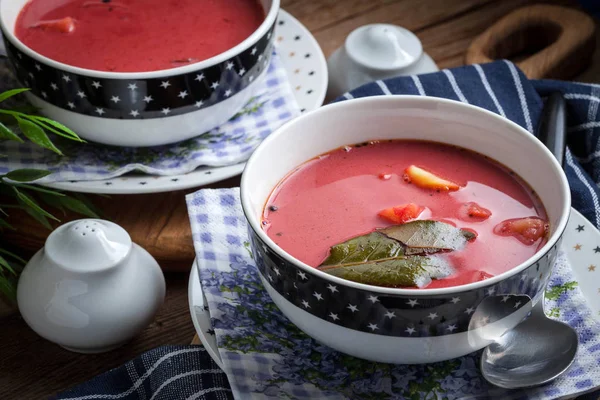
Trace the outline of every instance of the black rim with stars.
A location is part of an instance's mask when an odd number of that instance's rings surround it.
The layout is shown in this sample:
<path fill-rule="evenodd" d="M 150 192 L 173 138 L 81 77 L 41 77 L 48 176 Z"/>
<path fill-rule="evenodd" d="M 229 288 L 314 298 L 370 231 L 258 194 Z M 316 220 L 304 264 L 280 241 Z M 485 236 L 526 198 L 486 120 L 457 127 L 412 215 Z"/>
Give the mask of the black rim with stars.
<path fill-rule="evenodd" d="M 208 108 L 232 96 L 251 85 L 268 67 L 273 49 L 274 23 L 261 38 L 246 50 L 231 58 L 213 66 L 183 74 L 160 78 L 142 79 L 122 79 L 90 77 L 61 70 L 50 66 L 29 56 L 21 51 L 4 34 L 4 42 L 11 65 L 19 81 L 39 98 L 57 107 L 81 114 L 110 119 L 142 119 L 159 118 L 184 114 Z"/>
<path fill-rule="evenodd" d="M 527 304 L 529 299 L 539 299 L 550 277 L 558 252 L 562 236 L 548 252 L 538 255 L 538 259 L 528 268 L 496 284 L 469 291 L 458 291 L 452 294 L 423 296 L 397 295 L 383 294 L 338 284 L 307 272 L 284 259 L 267 246 L 249 225 L 249 235 L 253 256 L 262 277 L 282 296 L 296 306 L 323 320 L 354 330 L 395 337 L 432 337 L 459 333 L 484 326 L 512 314 Z M 504 311 L 488 316 L 482 316 L 476 309 L 484 299 L 498 303 L 492 308 Z"/>

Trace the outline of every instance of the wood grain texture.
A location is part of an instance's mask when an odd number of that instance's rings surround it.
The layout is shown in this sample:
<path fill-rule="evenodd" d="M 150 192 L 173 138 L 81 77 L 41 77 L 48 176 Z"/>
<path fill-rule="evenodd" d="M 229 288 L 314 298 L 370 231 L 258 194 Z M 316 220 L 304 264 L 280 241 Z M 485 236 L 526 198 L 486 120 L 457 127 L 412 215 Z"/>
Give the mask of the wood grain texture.
<path fill-rule="evenodd" d="M 584 13 L 570 8 L 544 4 L 540 4 L 517 9 L 502 18 L 474 40 L 468 49 L 465 58 L 466 64 L 484 63 L 507 58 L 516 59 L 517 66 L 531 79 L 568 79 L 585 69 L 590 62 L 595 45 L 595 24 L 591 17 Z"/>
<path fill-rule="evenodd" d="M 189 344 L 194 332 L 188 308 L 187 279 L 194 255 L 184 195 L 194 190 L 187 190 L 174 193 L 102 197 L 92 196 L 93 201 L 103 210 L 104 216 L 123 226 L 131 235 L 133 240 L 146 248 L 156 257 L 163 268 L 182 272 L 167 274 L 167 300 L 152 325 L 125 347 L 108 353 L 96 355 L 80 355 L 71 353 L 40 338 L 30 330 L 17 315 L 0 320 L 0 399 L 32 399 L 43 398 L 91 378 L 123 363 L 144 351 L 166 344 Z M 362 24 L 385 22 L 402 25 L 416 32 L 427 51 L 442 69 L 463 65 L 466 51 L 472 40 L 500 18 L 518 7 L 534 3 L 528 0 L 337 0 L 282 0 L 282 7 L 293 14 L 315 34 L 326 55 L 342 44 L 347 34 Z M 20 232 L 4 236 L 12 243 L 33 252 L 41 247 L 48 233 L 22 215 L 13 215 L 13 222 L 20 227 Z M 591 69 L 585 72 L 583 81 L 600 80 L 600 56 L 596 55 Z M 239 176 L 209 187 L 233 187 L 239 185 Z M 574 0 L 553 0 L 546 3 L 561 4 L 576 4 Z M 68 214 L 63 221 L 76 217 Z M 199 343 L 196 336 L 192 343 Z"/>

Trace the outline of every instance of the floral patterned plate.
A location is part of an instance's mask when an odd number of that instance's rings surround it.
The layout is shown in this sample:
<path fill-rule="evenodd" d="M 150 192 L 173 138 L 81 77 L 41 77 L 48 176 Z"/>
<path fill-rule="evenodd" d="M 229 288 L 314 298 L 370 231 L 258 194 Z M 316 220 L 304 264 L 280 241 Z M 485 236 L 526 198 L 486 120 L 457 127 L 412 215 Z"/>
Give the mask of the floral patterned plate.
<path fill-rule="evenodd" d="M 564 237 L 562 246 L 567 255 L 569 263 L 572 267 L 579 286 L 593 313 L 600 319 L 600 232 L 576 210 L 572 209 L 569 222 Z M 208 352 L 219 366 L 223 368 L 207 305 L 200 283 L 197 266 L 195 264 L 191 269 L 188 290 L 189 303 L 192 320 L 198 335 Z M 557 310 L 547 308 L 546 312 L 552 317 Z M 550 299 L 553 295 L 553 288 L 548 291 L 546 297 Z M 556 288 L 560 291 L 565 288 Z"/>
<path fill-rule="evenodd" d="M 325 98 L 328 81 L 327 67 L 325 58 L 317 42 L 309 31 L 296 19 L 284 10 L 280 10 L 275 30 L 277 51 L 287 73 L 291 86 L 294 90 L 295 97 L 302 112 L 313 110 L 321 106 Z M 223 180 L 240 174 L 243 170 L 245 163 L 221 167 L 201 167 L 187 174 L 164 176 L 152 176 L 144 174 L 131 174 L 104 180 L 88 181 L 73 181 L 50 183 L 44 185 L 63 190 L 90 193 L 119 194 L 131 194 L 165 192 L 185 189 L 202 186 Z"/>

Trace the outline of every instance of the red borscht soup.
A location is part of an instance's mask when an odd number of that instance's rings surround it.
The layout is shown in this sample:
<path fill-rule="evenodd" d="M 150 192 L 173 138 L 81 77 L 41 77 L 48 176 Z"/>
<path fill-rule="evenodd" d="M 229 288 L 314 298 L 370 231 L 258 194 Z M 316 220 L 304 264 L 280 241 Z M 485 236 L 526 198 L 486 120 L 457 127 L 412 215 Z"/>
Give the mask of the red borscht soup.
<path fill-rule="evenodd" d="M 406 140 L 369 142 L 341 148 L 313 159 L 300 166 L 280 182 L 268 200 L 263 213 L 263 227 L 270 238 L 289 254 L 307 264 L 337 276 L 358 282 L 386 287 L 439 288 L 461 285 L 483 280 L 507 271 L 527 260 L 546 243 L 548 232 L 547 215 L 541 202 L 529 186 L 512 171 L 487 157 L 461 148 L 430 142 Z"/>
<path fill-rule="evenodd" d="M 263 22 L 266 14 L 257 0 L 32 0 L 22 10 L 16 22 L 15 35 L 27 46 L 42 55 L 59 62 L 78 67 L 95 70 L 117 72 L 142 72 L 168 69 L 204 60 L 224 52 L 240 43 L 252 34 Z"/>

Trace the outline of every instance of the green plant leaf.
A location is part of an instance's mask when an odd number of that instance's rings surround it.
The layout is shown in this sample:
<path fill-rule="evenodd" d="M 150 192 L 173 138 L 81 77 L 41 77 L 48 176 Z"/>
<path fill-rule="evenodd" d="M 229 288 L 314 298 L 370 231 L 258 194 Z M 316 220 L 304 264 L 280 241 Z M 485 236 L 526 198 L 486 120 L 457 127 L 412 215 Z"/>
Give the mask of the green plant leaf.
<path fill-rule="evenodd" d="M 15 230 L 15 228 L 10 224 L 2 218 L 0 218 L 0 229 L 5 228 L 12 230 Z"/>
<path fill-rule="evenodd" d="M 99 209 L 93 202 L 89 200 L 89 198 L 84 195 L 80 193 L 73 193 L 73 197 L 74 197 L 80 201 L 85 205 L 99 217 L 96 218 L 103 218 L 103 215 L 102 210 Z M 98 196 L 106 198 L 110 198 L 111 197 L 107 195 L 97 194 L 95 195 Z"/>
<path fill-rule="evenodd" d="M 469 231 L 459 229 L 449 224 L 437 221 L 420 220 L 376 230 L 368 234 L 352 238 L 331 248 L 328 257 L 318 268 L 323 271 L 339 277 L 361 283 L 391 287 L 415 286 L 422 287 L 430 283 L 432 279 L 440 279 L 448 276 L 453 272 L 451 267 L 443 258 L 427 256 L 434 253 L 461 249 L 475 234 Z"/>
<path fill-rule="evenodd" d="M 27 88 L 20 88 L 18 89 L 14 89 L 10 90 L 0 93 L 0 102 L 1 102 L 9 98 L 26 91 L 27 91 L 31 90 Z"/>
<path fill-rule="evenodd" d="M 378 232 L 373 232 L 366 235 L 356 237 L 332 247 L 331 246 L 329 257 L 320 265 L 324 266 L 357 263 L 396 257 L 404 255 L 404 246 L 396 240 L 390 238 Z"/>
<path fill-rule="evenodd" d="M 451 251 L 458 250 L 464 247 L 468 241 L 475 238 L 475 234 L 467 230 L 463 230 L 443 222 L 428 220 L 418 220 L 377 230 L 392 239 L 394 239 L 406 245 L 405 254 L 409 255 L 416 254 L 429 254 L 441 251 Z"/>
<path fill-rule="evenodd" d="M 15 271 L 4 257 L 0 256 L 0 266 L 7 270 L 15 276 L 17 276 L 17 275 L 16 271 Z"/>
<path fill-rule="evenodd" d="M 48 194 L 54 196 L 60 197 L 65 196 L 65 194 L 51 189 L 47 189 L 34 185 L 25 184 L 17 183 L 10 183 L 10 186 L 15 186 L 19 188 L 22 188 L 42 193 Z"/>
<path fill-rule="evenodd" d="M 0 139 L 10 140 L 15 141 L 22 143 L 23 143 L 23 140 L 9 128 L 7 126 L 0 122 Z"/>
<path fill-rule="evenodd" d="M 51 207 L 57 209 L 63 213 L 63 215 L 66 215 L 66 211 L 61 202 L 59 197 L 55 195 L 43 193 L 40 193 L 39 196 L 42 201 Z M 62 197 L 63 196 L 65 195 L 61 193 Z"/>
<path fill-rule="evenodd" d="M 13 170 L 9 172 L 5 175 L 8 179 L 19 182 L 29 182 L 37 180 L 42 178 L 51 174 L 51 172 L 46 170 L 34 169 L 16 169 L 18 170 Z"/>
<path fill-rule="evenodd" d="M 25 211 L 31 211 L 36 213 L 40 215 L 54 220 L 59 221 L 57 218 L 40 207 L 33 199 L 23 192 L 19 190 L 13 186 L 13 189 L 16 195 L 18 200 L 24 205 L 28 207 Z"/>
<path fill-rule="evenodd" d="M 64 138 L 71 140 L 84 141 L 67 133 L 55 128 L 51 125 L 42 121 L 36 119 L 36 116 L 24 115 L 21 117 L 26 118 L 44 130 L 46 130 Z"/>
<path fill-rule="evenodd" d="M 28 262 L 19 256 L 7 250 L 0 248 L 0 253 L 10 257 L 16 260 L 23 266 Z"/>
<path fill-rule="evenodd" d="M 60 204 L 70 210 L 75 212 L 86 216 L 95 218 L 99 218 L 99 216 L 83 202 L 73 197 L 66 196 L 59 198 Z"/>
<path fill-rule="evenodd" d="M 69 137 L 73 139 L 82 142 L 86 142 L 78 136 L 75 132 L 66 126 L 58 122 L 48 118 L 40 116 L 29 116 L 30 119 L 43 124 L 44 124 L 46 128 L 48 124 L 49 125 L 54 128 L 69 136 Z"/>
<path fill-rule="evenodd" d="M 24 210 L 33 218 L 39 223 L 46 228 L 50 230 L 52 229 L 52 227 L 47 218 L 42 214 L 34 210 L 29 208 L 25 208 Z"/>
<path fill-rule="evenodd" d="M 0 276 L 0 293 L 1 293 L 7 298 L 12 301 L 16 300 L 16 284 L 12 282 L 7 278 L 1 275 Z"/>
<path fill-rule="evenodd" d="M 320 267 L 321 270 L 335 276 L 352 281 L 372 285 L 388 287 L 423 287 L 429 284 L 432 279 L 439 279 L 449 276 L 452 271 L 448 266 L 446 262 L 436 257 L 416 256 L 402 257 L 404 256 L 378 261 L 373 261 L 356 264 L 336 265 Z"/>
<path fill-rule="evenodd" d="M 18 123 L 21 130 L 26 137 L 34 143 L 42 147 L 50 150 L 62 156 L 62 153 L 59 149 L 55 147 L 42 128 L 30 121 L 19 117 L 15 117 Z"/>

